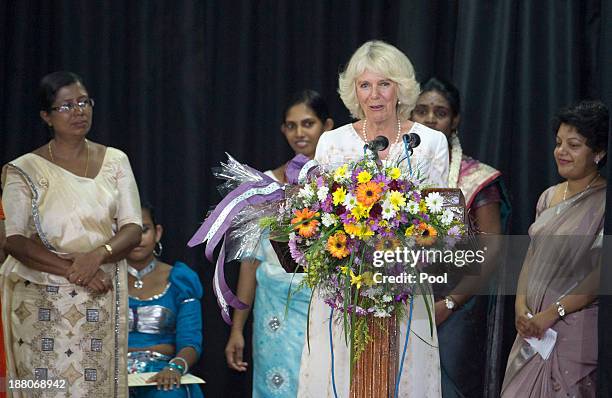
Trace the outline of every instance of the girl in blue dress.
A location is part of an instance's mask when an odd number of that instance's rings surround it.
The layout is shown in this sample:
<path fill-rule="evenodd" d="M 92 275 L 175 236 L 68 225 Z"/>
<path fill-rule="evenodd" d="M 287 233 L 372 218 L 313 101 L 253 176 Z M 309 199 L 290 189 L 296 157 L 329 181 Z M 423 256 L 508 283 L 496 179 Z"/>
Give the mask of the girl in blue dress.
<path fill-rule="evenodd" d="M 142 205 L 143 231 L 140 245 L 131 251 L 127 258 L 128 262 L 129 312 L 128 373 L 157 372 L 148 380 L 153 386 L 130 388 L 130 396 L 141 398 L 165 398 L 204 397 L 198 384 L 180 385 L 181 378 L 198 359 L 201 352 L 202 336 L 202 325 L 200 301 L 203 291 L 198 275 L 185 264 L 178 261 L 172 266 L 159 260 L 162 247 L 160 241 L 163 231 L 162 226 L 155 223 L 152 206 Z"/>

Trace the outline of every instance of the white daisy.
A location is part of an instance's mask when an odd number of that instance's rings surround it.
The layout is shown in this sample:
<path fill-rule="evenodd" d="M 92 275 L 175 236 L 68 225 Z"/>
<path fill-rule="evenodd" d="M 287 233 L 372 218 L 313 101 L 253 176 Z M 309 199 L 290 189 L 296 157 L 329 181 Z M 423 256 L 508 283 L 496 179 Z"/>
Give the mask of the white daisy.
<path fill-rule="evenodd" d="M 352 210 L 358 203 L 356 197 L 351 194 L 352 193 L 347 193 L 345 197 L 344 203 L 343 203 L 345 207 L 349 210 Z"/>
<path fill-rule="evenodd" d="M 453 221 L 454 217 L 454 213 L 449 209 L 445 209 L 443 212 L 442 216 L 440 218 L 441 223 L 445 226 L 447 226 Z"/>
<path fill-rule="evenodd" d="M 426 196 L 425 201 L 427 207 L 433 214 L 438 213 L 442 211 L 443 199 L 439 192 L 431 192 Z"/>
<path fill-rule="evenodd" d="M 386 220 L 388 220 L 392 218 L 397 214 L 392 203 L 388 200 L 384 200 L 382 203 L 382 218 Z"/>
<path fill-rule="evenodd" d="M 419 204 L 416 202 L 412 200 L 411 200 L 407 202 L 406 207 L 409 213 L 415 215 L 419 213 Z"/>

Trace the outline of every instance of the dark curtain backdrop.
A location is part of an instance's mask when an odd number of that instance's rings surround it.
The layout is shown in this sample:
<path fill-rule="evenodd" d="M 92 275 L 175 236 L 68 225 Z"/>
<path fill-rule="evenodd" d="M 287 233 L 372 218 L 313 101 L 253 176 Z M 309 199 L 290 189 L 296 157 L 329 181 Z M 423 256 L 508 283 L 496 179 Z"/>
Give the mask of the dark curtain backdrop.
<path fill-rule="evenodd" d="M 261 170 L 278 166 L 290 157 L 290 149 L 279 131 L 284 101 L 294 91 L 307 87 L 319 90 L 329 102 L 337 126 L 351 120 L 336 93 L 338 72 L 361 42 L 375 38 L 386 40 L 403 50 L 414 63 L 420 81 L 434 74 L 454 81 L 462 93 L 463 115 L 460 131 L 465 152 L 500 169 L 513 199 L 512 233 L 524 234 L 532 221 L 537 198 L 545 188 L 559 181 L 552 155 L 554 140 L 550 119 L 559 107 L 586 97 L 599 98 L 612 105 L 612 0 L 486 1 L 247 1 L 19 1 L 0 2 L 0 161 L 4 163 L 47 142 L 48 138 L 38 116 L 36 93 L 39 79 L 48 72 L 65 68 L 82 74 L 96 103 L 90 139 L 122 149 L 129 155 L 143 196 L 155 204 L 166 231 L 164 260 L 184 259 L 197 269 L 205 286 L 204 311 L 204 354 L 197 371 L 208 380 L 205 390 L 209 397 L 248 396 L 249 378 L 226 370 L 223 351 L 229 329 L 222 323 L 210 285 L 212 267 L 204 260 L 201 249 L 187 250 L 186 243 L 203 218 L 207 209 L 219 200 L 210 168 L 224 158 L 224 151 Z M 601 343 L 602 396 L 610 396 L 610 355 Z M 602 332 L 610 323 L 610 301 L 602 297 Z M 235 281 L 235 267 L 227 277 Z"/>

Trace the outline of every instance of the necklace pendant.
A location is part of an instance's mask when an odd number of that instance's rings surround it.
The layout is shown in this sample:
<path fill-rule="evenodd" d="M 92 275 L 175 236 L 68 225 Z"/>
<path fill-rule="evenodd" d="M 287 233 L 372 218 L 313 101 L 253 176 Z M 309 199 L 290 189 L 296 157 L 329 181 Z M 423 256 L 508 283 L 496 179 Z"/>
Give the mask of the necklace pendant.
<path fill-rule="evenodd" d="M 137 289 L 141 289 L 143 288 L 143 284 L 142 280 L 136 280 L 134 283 L 134 287 Z"/>

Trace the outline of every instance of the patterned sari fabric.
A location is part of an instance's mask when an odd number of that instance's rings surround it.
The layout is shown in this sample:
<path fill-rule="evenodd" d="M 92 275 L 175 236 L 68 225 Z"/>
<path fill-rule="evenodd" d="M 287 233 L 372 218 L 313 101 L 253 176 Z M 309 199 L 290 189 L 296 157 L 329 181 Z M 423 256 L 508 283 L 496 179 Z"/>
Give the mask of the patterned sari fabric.
<path fill-rule="evenodd" d="M 300 361 L 305 339 L 308 308 L 311 296 L 311 289 L 301 285 L 305 273 L 287 273 L 282 267 L 268 239 L 263 239 L 257 257 L 261 262 L 256 272 L 257 285 L 254 309 L 253 346 L 253 398 L 268 397 L 296 397 L 300 371 Z"/>
<path fill-rule="evenodd" d="M 33 270 L 9 255 L 1 268 L 3 329 L 4 333 L 8 377 L 12 379 L 59 379 L 61 388 L 32 389 L 11 391 L 13 396 L 56 397 L 127 397 L 127 379 L 125 369 L 127 345 L 127 281 L 125 261 L 102 265 L 101 269 L 112 277 L 113 289 L 102 295 L 92 294 L 84 288 L 72 284 L 64 277 Z M 18 235 L 38 238 L 51 250 L 57 253 L 86 252 L 100 246 L 113 236 L 116 229 L 128 224 L 141 225 L 140 201 L 134 178 L 126 154 L 113 148 L 107 148 L 101 169 L 96 178 L 86 178 L 75 175 L 34 154 L 27 154 L 15 160 L 5 170 L 3 181 L 7 236 Z"/>
<path fill-rule="evenodd" d="M 574 289 L 600 265 L 606 189 L 602 186 L 588 190 L 551 207 L 550 203 L 555 187 L 551 187 L 542 194 L 538 203 L 536 220 L 529 229 L 531 241 L 523 266 L 522 273 L 527 273 L 526 295 L 528 308 L 535 314 L 549 307 Z M 596 397 L 597 343 L 597 328 L 598 310 L 597 301 L 582 309 L 567 315 L 552 326 L 557 333 L 556 343 L 548 359 L 544 361 L 523 338 L 517 336 L 508 360 L 501 397 L 564 397 L 569 396 Z M 587 291 L 580 291 L 575 294 L 587 294 Z"/>

